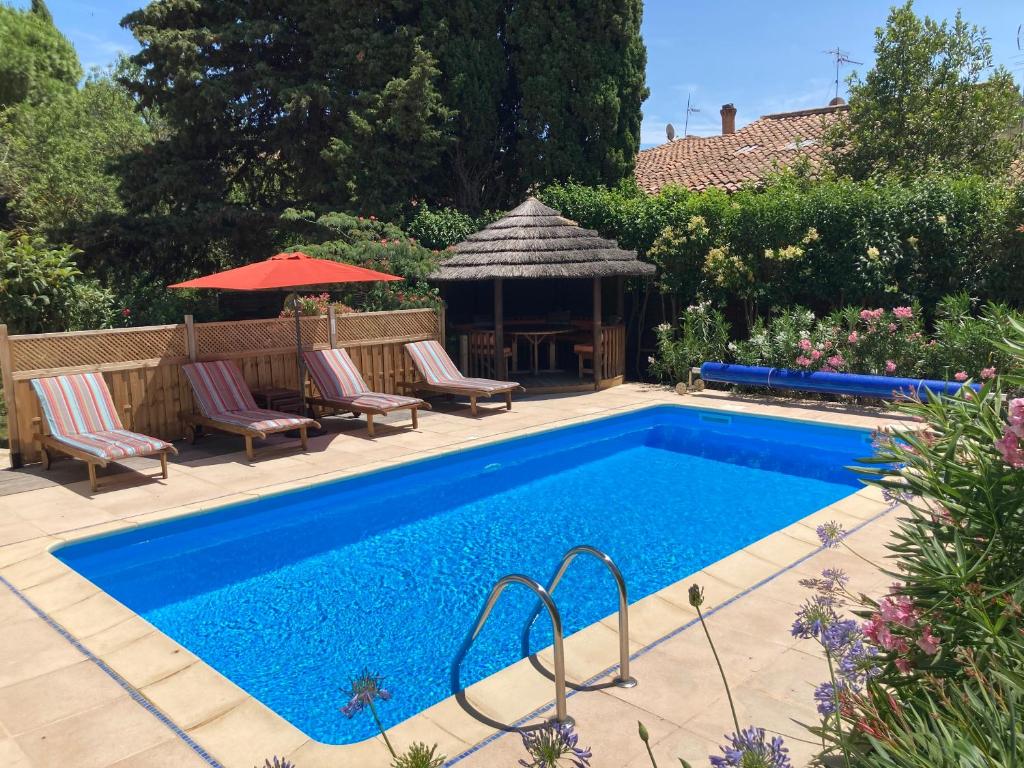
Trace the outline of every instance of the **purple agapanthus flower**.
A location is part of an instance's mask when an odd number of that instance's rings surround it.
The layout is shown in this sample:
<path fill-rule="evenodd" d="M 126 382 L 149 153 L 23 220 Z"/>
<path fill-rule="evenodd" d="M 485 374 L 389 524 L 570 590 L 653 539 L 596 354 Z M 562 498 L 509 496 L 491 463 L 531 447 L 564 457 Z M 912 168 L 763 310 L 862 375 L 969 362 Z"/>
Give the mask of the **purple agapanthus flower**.
<path fill-rule="evenodd" d="M 531 760 L 519 759 L 519 764 L 525 768 L 589 768 L 592 755 L 591 750 L 578 747 L 579 736 L 574 731 L 573 726 L 561 723 L 550 722 L 541 729 L 521 732 L 523 744 Z"/>
<path fill-rule="evenodd" d="M 856 639 L 849 647 L 838 663 L 838 674 L 855 690 L 859 690 L 867 680 L 877 676 L 881 673 L 881 669 L 877 664 L 878 651 L 875 647 L 864 644 L 862 640 Z"/>
<path fill-rule="evenodd" d="M 860 638 L 861 634 L 857 621 L 852 619 L 837 620 L 826 627 L 822 630 L 820 640 L 825 649 L 834 656 L 844 653 L 846 649 Z"/>
<path fill-rule="evenodd" d="M 831 682 L 823 682 L 815 689 L 814 698 L 817 704 L 817 712 L 825 717 L 836 714 L 838 698 L 836 689 Z M 840 681 L 838 684 L 838 690 L 842 691 L 846 686 Z"/>
<path fill-rule="evenodd" d="M 846 535 L 841 524 L 834 521 L 830 521 L 818 526 L 816 532 L 824 547 L 829 548 L 835 548 Z"/>
<path fill-rule="evenodd" d="M 368 706 L 372 707 L 373 700 L 388 701 L 391 697 L 390 692 L 383 687 L 383 677 L 364 669 L 360 676 L 352 681 L 350 689 L 346 694 L 349 698 L 347 704 L 340 709 L 344 715 L 350 718 Z"/>
<path fill-rule="evenodd" d="M 788 753 L 781 737 L 775 736 L 767 742 L 765 729 L 750 727 L 737 734 L 725 735 L 729 743 L 720 747 L 723 755 L 709 755 L 709 761 L 714 768 L 792 768 Z"/>
<path fill-rule="evenodd" d="M 804 603 L 796 612 L 796 618 L 791 628 L 791 634 L 795 637 L 803 639 L 820 639 L 824 631 L 838 620 L 834 606 L 834 599 L 821 595 L 815 595 Z"/>

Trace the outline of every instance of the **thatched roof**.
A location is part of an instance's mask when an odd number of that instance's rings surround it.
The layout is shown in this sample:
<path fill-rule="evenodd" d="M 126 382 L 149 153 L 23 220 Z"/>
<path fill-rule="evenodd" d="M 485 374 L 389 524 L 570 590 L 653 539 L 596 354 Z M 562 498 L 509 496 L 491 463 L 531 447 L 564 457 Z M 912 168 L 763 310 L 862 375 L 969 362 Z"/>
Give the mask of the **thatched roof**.
<path fill-rule="evenodd" d="M 654 274 L 655 266 L 639 261 L 635 252 L 621 249 L 616 242 L 602 238 L 595 231 L 584 229 L 531 196 L 514 210 L 453 247 L 438 269 L 430 275 L 430 279 L 439 281 L 482 280 L 501 278 L 589 278 L 611 276 L 637 276 Z"/>

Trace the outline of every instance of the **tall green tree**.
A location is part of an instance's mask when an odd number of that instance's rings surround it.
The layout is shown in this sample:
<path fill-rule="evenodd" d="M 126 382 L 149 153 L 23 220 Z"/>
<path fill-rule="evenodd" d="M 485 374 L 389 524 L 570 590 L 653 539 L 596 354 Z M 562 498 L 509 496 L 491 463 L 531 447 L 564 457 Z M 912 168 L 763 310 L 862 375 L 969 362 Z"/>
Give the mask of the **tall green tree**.
<path fill-rule="evenodd" d="M 0 3 L 0 109 L 26 100 L 36 103 L 46 100 L 57 93 L 73 89 L 82 76 L 82 69 L 73 46 L 65 36 L 54 26 L 52 17 L 43 0 L 34 0 L 29 10 L 22 11 Z"/>
<path fill-rule="evenodd" d="M 150 142 L 151 129 L 124 88 L 109 73 L 93 72 L 81 88 L 60 93 L 38 104 L 26 101 L 13 106 L 0 115 L 0 198 L 5 204 L 8 221 L 0 223 L 17 226 L 58 239 L 75 239 L 82 226 L 98 216 L 122 212 L 120 186 L 121 178 L 114 168 L 125 153 L 140 149 Z"/>
<path fill-rule="evenodd" d="M 643 0 L 524 0 L 513 4 L 508 20 L 510 59 L 516 95 L 515 116 L 516 137 L 514 151 L 518 168 L 519 195 L 532 184 L 572 178 L 586 184 L 613 184 L 632 173 L 639 142 L 642 103 L 649 93 L 645 83 L 646 50 L 640 35 Z"/>
<path fill-rule="evenodd" d="M 1014 155 L 1013 129 L 1020 123 L 1023 101 L 1011 74 L 1005 67 L 993 67 L 991 47 L 983 29 L 965 22 L 958 11 L 953 24 L 915 15 L 912 1 L 891 10 L 885 26 L 876 29 L 875 65 L 862 80 L 855 72 L 850 78 L 850 119 L 836 123 L 829 138 L 834 150 L 831 156 L 838 170 L 858 178 L 893 173 L 908 178 L 936 169 L 992 175 L 1006 171 Z"/>
<path fill-rule="evenodd" d="M 423 26 L 442 73 L 439 85 L 445 104 L 454 111 L 449 127 L 451 138 L 431 186 L 435 196 L 453 204 L 460 209 L 474 212 L 506 205 L 510 171 L 510 148 L 515 136 L 511 76 L 508 58 L 506 24 L 511 0 L 425 0 Z"/>

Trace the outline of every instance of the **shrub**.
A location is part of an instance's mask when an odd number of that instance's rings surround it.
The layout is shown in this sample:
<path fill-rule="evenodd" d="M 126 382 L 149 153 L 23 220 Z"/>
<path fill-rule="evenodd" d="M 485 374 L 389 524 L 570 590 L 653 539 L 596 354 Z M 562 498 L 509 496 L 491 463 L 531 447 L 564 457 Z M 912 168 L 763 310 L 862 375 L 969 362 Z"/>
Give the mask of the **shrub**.
<path fill-rule="evenodd" d="M 998 180 L 933 174 L 910 181 L 829 179 L 811 182 L 794 173 L 780 173 L 761 190 L 746 189 L 729 196 L 717 190 L 695 193 L 672 187 L 650 197 L 628 183 L 614 189 L 585 187 L 573 184 L 554 185 L 542 191 L 542 198 L 571 218 L 632 249 L 658 266 L 659 289 L 689 302 L 694 289 L 731 307 L 743 307 L 751 327 L 753 318 L 797 303 L 824 314 L 850 304 L 870 306 L 919 303 L 930 313 L 941 297 L 956 289 L 987 300 L 1024 305 L 1024 283 L 1018 277 L 1024 265 L 1023 186 L 1012 188 Z M 689 232 L 697 216 L 703 223 L 698 233 Z"/>
<path fill-rule="evenodd" d="M 649 361 L 652 375 L 661 381 L 672 384 L 687 380 L 690 369 L 706 360 L 725 360 L 729 335 L 729 325 L 722 313 L 705 302 L 688 307 L 682 315 L 678 329 L 667 324 L 657 327 L 657 354 Z"/>
<path fill-rule="evenodd" d="M 428 249 L 443 250 L 463 240 L 469 235 L 481 229 L 500 216 L 498 212 L 488 212 L 478 217 L 474 217 L 453 208 L 432 209 L 425 202 L 416 206 L 415 212 L 405 228 L 409 236 L 415 239 Z"/>
<path fill-rule="evenodd" d="M 12 333 L 33 333 L 107 327 L 113 322 L 113 295 L 97 283 L 84 277 L 74 261 L 75 249 L 68 245 L 50 246 L 42 238 L 0 231 L 0 314 Z"/>

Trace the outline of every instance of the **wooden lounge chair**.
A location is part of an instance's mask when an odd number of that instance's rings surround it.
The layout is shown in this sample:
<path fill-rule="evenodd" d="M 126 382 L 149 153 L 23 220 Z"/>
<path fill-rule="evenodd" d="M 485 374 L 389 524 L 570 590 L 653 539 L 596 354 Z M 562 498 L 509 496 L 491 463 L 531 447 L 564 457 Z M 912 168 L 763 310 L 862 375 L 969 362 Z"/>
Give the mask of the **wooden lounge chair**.
<path fill-rule="evenodd" d="M 405 348 L 423 379 L 412 386 L 416 389 L 452 395 L 469 396 L 472 414 L 477 416 L 477 399 L 481 397 L 489 397 L 499 394 L 505 394 L 506 410 L 512 410 L 512 392 L 516 390 L 523 391 L 523 387 L 517 382 L 465 377 L 458 369 L 440 344 L 434 340 L 406 343 Z"/>
<path fill-rule="evenodd" d="M 415 430 L 418 426 L 418 408 L 430 409 L 430 405 L 420 398 L 374 392 L 370 390 L 345 349 L 327 349 L 303 352 L 307 369 L 321 397 L 307 397 L 308 404 L 328 409 L 366 415 L 368 432 L 371 437 L 375 435 L 373 419 L 375 415 L 385 415 L 394 411 L 407 409 L 411 411 L 412 426 Z"/>
<path fill-rule="evenodd" d="M 227 360 L 185 364 L 181 366 L 192 387 L 195 401 L 202 414 L 181 414 L 181 418 L 189 425 L 186 437 L 194 443 L 197 425 L 244 436 L 247 459 L 254 459 L 253 438 L 265 439 L 267 435 L 299 429 L 303 451 L 308 448 L 308 428 L 321 426 L 315 421 L 302 416 L 258 408 L 254 399 L 237 366 Z"/>
<path fill-rule="evenodd" d="M 103 376 L 99 373 L 82 373 L 43 378 L 31 379 L 31 385 L 39 400 L 43 416 L 32 420 L 37 432 L 34 438 L 39 447 L 44 469 L 49 469 L 51 461 L 50 451 L 63 453 L 87 463 L 91 490 L 95 492 L 98 487 L 96 467 L 106 467 L 109 462 L 132 456 L 160 455 L 163 479 L 168 477 L 167 454 L 178 452 L 169 442 L 126 430 L 118 415 Z M 125 405 L 125 421 L 131 426 L 131 407 Z"/>

